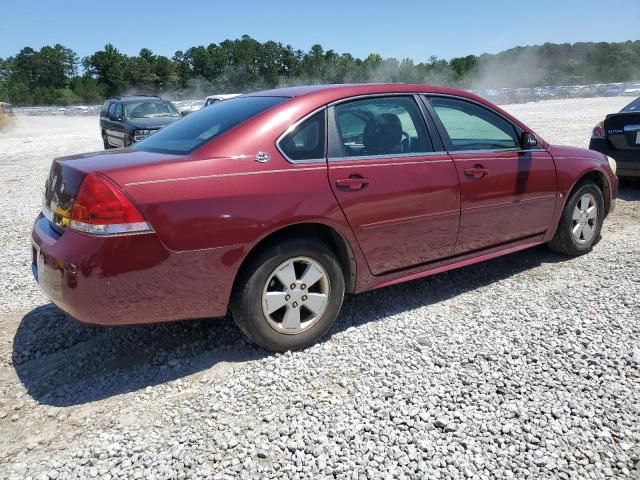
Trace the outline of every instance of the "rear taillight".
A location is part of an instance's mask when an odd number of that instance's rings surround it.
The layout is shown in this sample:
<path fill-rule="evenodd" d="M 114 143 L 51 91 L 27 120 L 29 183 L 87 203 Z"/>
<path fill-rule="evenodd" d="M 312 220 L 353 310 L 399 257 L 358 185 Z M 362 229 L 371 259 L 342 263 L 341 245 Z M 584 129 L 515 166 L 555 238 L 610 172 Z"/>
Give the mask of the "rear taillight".
<path fill-rule="evenodd" d="M 592 137 L 596 138 L 600 138 L 604 137 L 604 124 L 603 122 L 599 122 L 593 129 L 592 133 Z"/>
<path fill-rule="evenodd" d="M 83 232 L 98 235 L 108 235 L 145 232 L 150 231 L 150 227 L 128 197 L 111 181 L 106 177 L 97 173 L 89 173 L 83 178 L 71 210 L 69 228 Z"/>

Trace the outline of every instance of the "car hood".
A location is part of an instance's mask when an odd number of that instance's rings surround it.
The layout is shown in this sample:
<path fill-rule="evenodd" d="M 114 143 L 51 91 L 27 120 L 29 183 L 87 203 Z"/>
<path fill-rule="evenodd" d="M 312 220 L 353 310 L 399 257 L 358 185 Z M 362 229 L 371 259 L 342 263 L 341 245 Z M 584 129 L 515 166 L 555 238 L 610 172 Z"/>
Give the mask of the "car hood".
<path fill-rule="evenodd" d="M 154 118 L 133 118 L 128 120 L 128 123 L 134 127 L 140 129 L 152 129 L 161 128 L 176 121 L 182 117 L 156 117 Z"/>

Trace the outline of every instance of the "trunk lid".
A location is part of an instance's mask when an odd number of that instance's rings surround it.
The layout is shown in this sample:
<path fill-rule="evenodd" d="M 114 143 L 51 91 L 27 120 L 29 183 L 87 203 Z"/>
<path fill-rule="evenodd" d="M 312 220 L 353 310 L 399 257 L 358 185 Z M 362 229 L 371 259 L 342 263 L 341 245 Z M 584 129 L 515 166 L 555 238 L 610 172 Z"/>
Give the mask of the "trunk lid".
<path fill-rule="evenodd" d="M 621 112 L 616 114 L 608 115 L 605 120 L 604 125 L 605 136 L 617 150 L 640 150 L 640 113 L 632 112 Z"/>
<path fill-rule="evenodd" d="M 68 225 L 73 204 L 81 183 L 86 173 L 99 172 L 109 176 L 117 171 L 136 169 L 143 169 L 150 165 L 175 160 L 176 156 L 126 150 L 120 150 L 112 152 L 100 152 L 63 157 L 54 159 L 46 181 L 42 204 L 42 214 L 51 222 L 53 227 L 58 233 L 62 233 Z"/>

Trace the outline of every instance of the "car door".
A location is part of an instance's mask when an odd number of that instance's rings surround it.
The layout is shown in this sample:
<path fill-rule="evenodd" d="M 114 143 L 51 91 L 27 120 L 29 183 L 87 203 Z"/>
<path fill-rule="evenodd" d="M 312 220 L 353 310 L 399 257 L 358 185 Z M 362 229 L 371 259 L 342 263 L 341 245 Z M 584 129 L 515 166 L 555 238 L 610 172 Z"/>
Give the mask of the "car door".
<path fill-rule="evenodd" d="M 112 137 L 116 146 L 122 147 L 126 146 L 124 140 L 123 113 L 123 103 L 116 103 L 112 119 Z"/>
<path fill-rule="evenodd" d="M 329 108 L 328 120 L 329 139 L 328 172 L 330 184 L 366 258 L 371 271 L 375 275 L 433 261 L 451 255 L 454 249 L 459 221 L 459 183 L 454 164 L 446 152 L 436 153 L 425 122 L 424 111 L 416 95 L 378 95 L 343 101 Z"/>
<path fill-rule="evenodd" d="M 111 104 L 111 103 L 107 101 L 107 102 L 104 103 L 100 113 L 100 118 L 99 123 L 101 136 L 104 132 L 106 134 L 108 126 L 109 119 L 108 116 L 108 111 Z"/>
<path fill-rule="evenodd" d="M 115 127 L 115 113 L 116 103 L 111 103 L 108 109 L 106 117 L 105 126 L 105 130 L 108 140 L 109 144 L 112 146 L 120 146 L 119 139 L 116 132 Z"/>
<path fill-rule="evenodd" d="M 457 97 L 441 96 L 427 96 L 427 102 L 445 144 L 455 164 L 461 188 L 461 210 L 460 229 L 454 254 L 459 254 L 492 247 L 544 233 L 551 225 L 555 207 L 557 190 L 555 164 L 550 154 L 541 148 L 520 148 L 521 133 L 517 127 L 498 113 L 478 103 Z"/>

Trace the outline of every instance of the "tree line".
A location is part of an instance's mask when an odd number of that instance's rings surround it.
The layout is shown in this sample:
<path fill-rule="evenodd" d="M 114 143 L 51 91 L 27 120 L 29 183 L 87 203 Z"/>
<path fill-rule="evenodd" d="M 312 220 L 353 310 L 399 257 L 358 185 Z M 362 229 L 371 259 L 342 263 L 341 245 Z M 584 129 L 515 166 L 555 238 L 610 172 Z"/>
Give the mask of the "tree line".
<path fill-rule="evenodd" d="M 362 59 L 347 53 L 338 53 L 316 44 L 307 52 L 274 41 L 260 42 L 246 35 L 241 38 L 175 52 L 171 58 L 155 54 L 145 47 L 135 56 L 125 55 L 111 44 L 81 60 L 73 50 L 59 44 L 43 47 L 38 51 L 27 46 L 14 56 L 0 60 L 0 99 L 19 105 L 40 105 L 86 103 L 98 103 L 111 96 L 128 93 L 162 94 L 177 99 L 216 93 L 234 93 L 290 85 L 317 83 L 386 82 L 435 83 L 465 88 L 486 88 L 605 83 L 640 80 L 640 41 L 562 44 L 518 47 L 495 54 L 472 55 L 445 60 L 432 56 L 428 60 L 416 63 L 413 59 L 382 58 L 379 54 L 373 53 Z"/>

